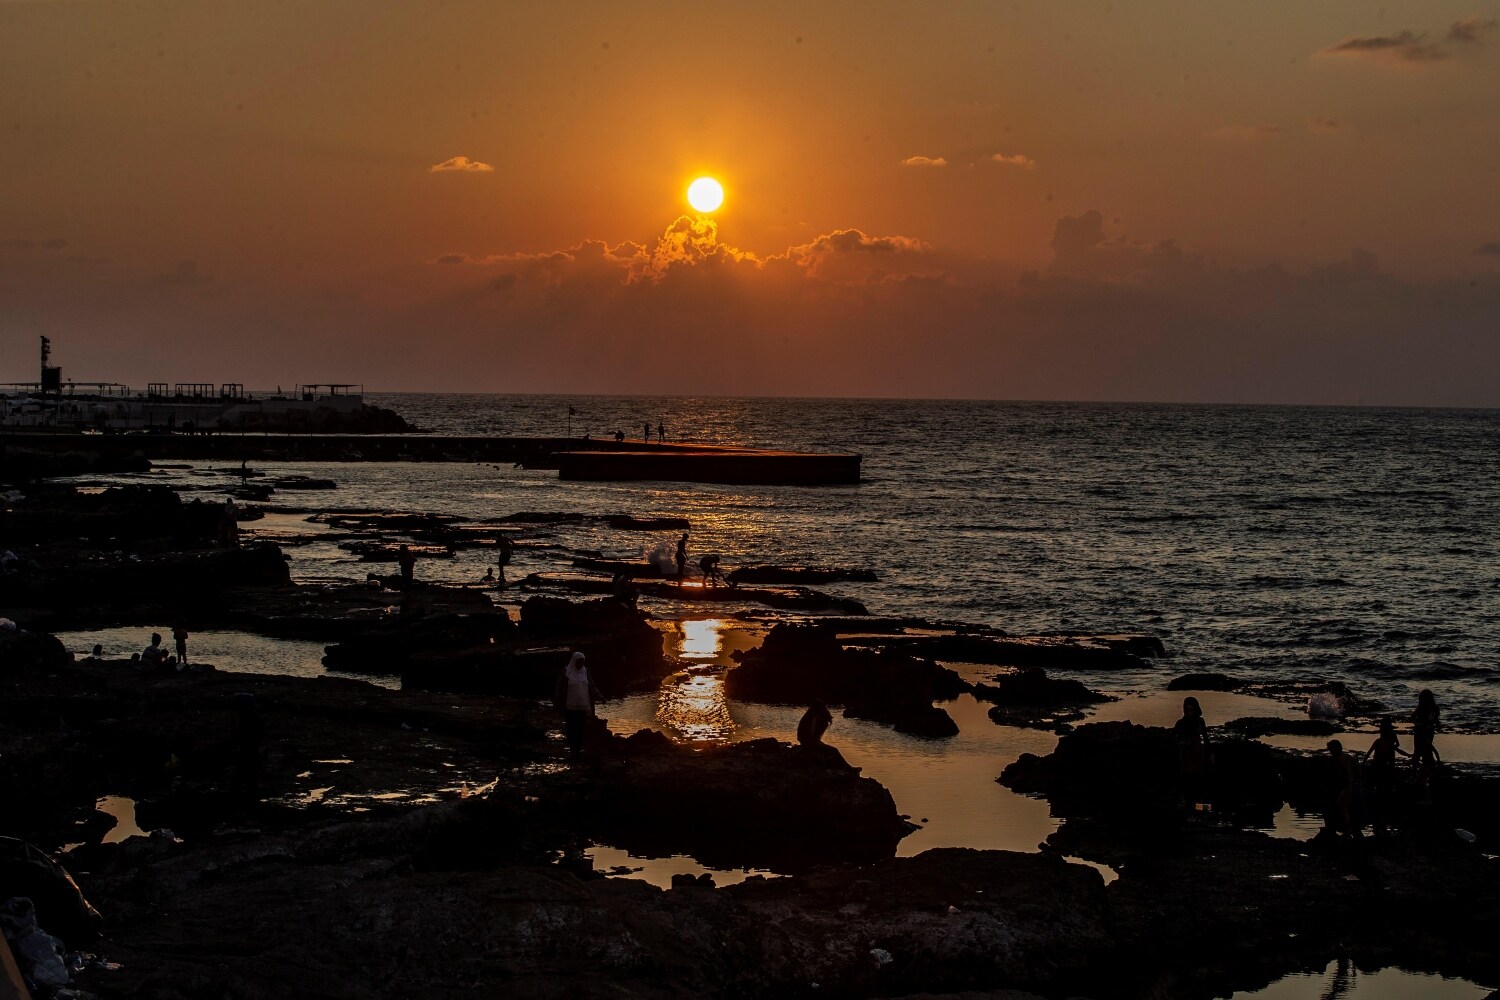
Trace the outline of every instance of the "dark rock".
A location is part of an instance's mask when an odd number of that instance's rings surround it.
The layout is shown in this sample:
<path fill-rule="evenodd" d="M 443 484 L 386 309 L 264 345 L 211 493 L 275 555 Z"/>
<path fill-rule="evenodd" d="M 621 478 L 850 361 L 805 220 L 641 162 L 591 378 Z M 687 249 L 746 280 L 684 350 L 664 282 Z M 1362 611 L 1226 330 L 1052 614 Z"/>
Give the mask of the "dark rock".
<path fill-rule="evenodd" d="M 1174 816 L 1182 805 L 1178 753 L 1172 730 L 1139 726 L 1128 722 L 1088 723 L 1062 736 L 1054 752 L 1043 759 L 1027 753 L 1003 770 L 1000 782 L 1015 791 L 1045 795 L 1057 816 L 1104 816 L 1114 820 L 1153 824 Z M 1282 772 L 1286 756 L 1267 746 L 1251 741 L 1218 739 L 1211 743 L 1213 763 L 1206 785 L 1219 813 L 1267 825 L 1286 799 Z"/>
<path fill-rule="evenodd" d="M 43 633 L 0 627 L 0 671 L 9 671 L 56 668 L 71 663 L 72 656 L 55 636 Z"/>
<path fill-rule="evenodd" d="M 724 680 L 729 697 L 755 701 L 802 704 L 816 700 L 845 706 L 847 716 L 885 722 L 913 735 L 947 736 L 959 731 L 945 711 L 932 705 L 934 700 L 951 699 L 969 688 L 956 673 L 933 662 L 899 652 L 843 648 L 833 630 L 815 625 L 778 624 L 767 634 L 760 647 L 744 652 Z"/>
<path fill-rule="evenodd" d="M 663 575 L 660 569 L 653 564 L 607 559 L 600 557 L 586 555 L 573 558 L 572 565 L 577 568 L 613 574 L 624 573 L 633 578 L 659 578 Z"/>
<path fill-rule="evenodd" d="M 993 685 L 975 685 L 974 692 L 977 699 L 994 701 L 1001 705 L 1048 706 L 1067 706 L 1095 704 L 1114 700 L 1109 696 L 1093 691 L 1079 681 L 1049 678 L 1040 668 L 1024 668 L 1010 674 L 995 675 Z"/>
<path fill-rule="evenodd" d="M 1221 673 L 1191 673 L 1172 679 L 1167 686 L 1167 690 L 1172 691 L 1186 690 L 1191 691 L 1232 691 L 1240 686 L 1240 681 Z"/>
<path fill-rule="evenodd" d="M 1224 729 L 1252 738 L 1270 735 L 1330 736 L 1341 731 L 1339 727 L 1328 721 L 1320 719 L 1286 719 L 1271 717 L 1241 717 L 1224 724 Z"/>
<path fill-rule="evenodd" d="M 731 584 L 754 583 L 785 584 L 823 584 L 842 581 L 863 582 L 875 582 L 878 578 L 874 570 L 855 568 L 761 565 L 738 567 L 726 575 Z"/>
<path fill-rule="evenodd" d="M 1084 707 L 1114 699 L 1089 689 L 1079 681 L 1051 679 L 1040 668 L 1022 668 L 1009 675 L 995 675 L 996 684 L 975 684 L 973 690 L 975 698 L 997 703 L 987 713 L 992 722 L 1001 725 L 1056 729 L 1085 718 Z"/>
<path fill-rule="evenodd" d="M 664 638 L 639 611 L 613 599 L 578 602 L 543 596 L 532 596 L 522 605 L 519 625 L 507 639 L 441 648 L 431 647 L 415 651 L 401 670 L 403 688 L 497 694 L 534 698 L 551 698 L 558 674 L 574 650 L 585 653 L 596 684 L 607 697 L 617 697 L 634 690 L 652 689 L 673 669 L 663 656 Z"/>
<path fill-rule="evenodd" d="M 1165 656 L 1165 649 L 1155 636 L 1115 636 L 1049 635 L 1020 637 L 985 634 L 955 634 L 942 636 L 903 636 L 880 640 L 883 644 L 919 655 L 941 660 L 1009 666 L 1034 666 L 1078 670 L 1098 669 L 1102 670 L 1139 669 L 1147 666 L 1143 658 Z"/>
<path fill-rule="evenodd" d="M 689 603 L 754 603 L 785 610 L 816 612 L 831 611 L 846 615 L 858 615 L 868 613 L 861 602 L 802 587 L 731 587 L 679 586 L 675 581 L 649 582 L 634 583 L 634 588 L 639 594 Z M 530 588 L 555 588 L 577 593 L 613 593 L 613 581 L 601 577 L 566 573 L 533 573 L 523 579 L 523 586 Z"/>
<path fill-rule="evenodd" d="M 579 523 L 585 520 L 585 514 L 574 512 L 532 512 L 528 511 L 513 513 L 499 519 L 503 523 L 546 524 L 560 524 Z"/>
<path fill-rule="evenodd" d="M 606 521 L 611 528 L 619 530 L 646 531 L 677 530 L 690 530 L 690 523 L 687 518 L 662 516 L 656 517 L 642 517 L 628 514 L 611 516 Z"/>
<path fill-rule="evenodd" d="M 874 779 L 861 777 L 832 746 L 795 747 L 770 738 L 696 749 L 654 737 L 640 740 L 616 739 L 596 765 L 594 821 L 604 826 L 604 839 L 643 855 L 690 853 L 708 865 L 798 868 L 817 862 L 871 860 L 893 855 L 897 844 L 912 828 L 900 817 L 890 793 Z"/>

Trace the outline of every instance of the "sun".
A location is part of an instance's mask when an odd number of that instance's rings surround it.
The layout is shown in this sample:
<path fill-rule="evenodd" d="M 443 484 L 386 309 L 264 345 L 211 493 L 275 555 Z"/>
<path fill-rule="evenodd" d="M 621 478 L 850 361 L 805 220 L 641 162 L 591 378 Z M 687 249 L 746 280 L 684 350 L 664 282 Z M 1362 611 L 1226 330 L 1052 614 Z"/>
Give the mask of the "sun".
<path fill-rule="evenodd" d="M 724 197 L 723 187 L 717 180 L 705 176 L 693 180 L 687 190 L 687 200 L 694 210 L 703 214 L 712 213 L 721 207 Z"/>

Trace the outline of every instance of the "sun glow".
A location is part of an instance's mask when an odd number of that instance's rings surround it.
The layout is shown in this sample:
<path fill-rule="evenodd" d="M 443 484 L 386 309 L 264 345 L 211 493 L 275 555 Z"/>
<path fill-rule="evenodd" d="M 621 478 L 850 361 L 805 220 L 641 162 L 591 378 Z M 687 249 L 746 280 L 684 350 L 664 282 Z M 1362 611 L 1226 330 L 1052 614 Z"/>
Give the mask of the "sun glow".
<path fill-rule="evenodd" d="M 724 197 L 724 193 L 721 183 L 710 177 L 700 177 L 691 182 L 687 190 L 687 200 L 694 210 L 703 214 L 712 213 L 721 207 Z"/>

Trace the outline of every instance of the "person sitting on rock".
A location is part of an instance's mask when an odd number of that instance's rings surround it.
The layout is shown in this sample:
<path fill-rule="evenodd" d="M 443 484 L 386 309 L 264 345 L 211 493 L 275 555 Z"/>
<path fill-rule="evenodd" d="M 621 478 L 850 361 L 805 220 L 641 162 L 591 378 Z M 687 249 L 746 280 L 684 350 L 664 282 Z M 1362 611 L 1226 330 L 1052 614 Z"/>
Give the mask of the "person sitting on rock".
<path fill-rule="evenodd" d="M 1352 756 L 1345 752 L 1341 742 L 1337 739 L 1328 741 L 1327 748 L 1330 756 L 1329 805 L 1325 825 L 1337 835 L 1346 835 L 1354 839 L 1360 838 L 1359 829 L 1354 822 L 1355 806 L 1359 784 L 1358 768 Z"/>
<path fill-rule="evenodd" d="M 102 644 L 95 644 L 91 652 L 86 658 L 86 660 L 96 662 L 103 660 L 103 655 Z"/>
<path fill-rule="evenodd" d="M 163 640 L 160 633 L 152 633 L 150 643 L 140 654 L 140 670 L 148 672 L 159 671 L 173 664 L 174 658 L 170 656 L 162 645 Z"/>
<path fill-rule="evenodd" d="M 583 751 L 592 724 L 595 719 L 595 703 L 602 698 L 592 679 L 583 652 L 573 652 L 568 663 L 559 676 L 554 695 L 554 702 L 563 713 L 566 738 L 570 752 L 576 755 Z"/>
<path fill-rule="evenodd" d="M 803 748 L 814 748 L 822 746 L 822 738 L 832 722 L 832 716 L 825 704 L 820 701 L 815 701 L 810 704 L 799 722 L 797 729 L 797 741 Z"/>
<path fill-rule="evenodd" d="M 1183 715 L 1173 727 L 1173 734 L 1178 750 L 1180 778 L 1184 797 L 1195 811 L 1211 811 L 1211 805 L 1206 795 L 1205 785 L 1210 763 L 1208 731 L 1201 706 L 1197 698 L 1189 696 L 1184 699 Z"/>
<path fill-rule="evenodd" d="M 634 585 L 632 574 L 627 570 L 622 569 L 613 575 L 611 583 L 611 588 L 613 596 L 624 605 L 632 609 L 636 608 L 639 597 L 639 593 Z"/>

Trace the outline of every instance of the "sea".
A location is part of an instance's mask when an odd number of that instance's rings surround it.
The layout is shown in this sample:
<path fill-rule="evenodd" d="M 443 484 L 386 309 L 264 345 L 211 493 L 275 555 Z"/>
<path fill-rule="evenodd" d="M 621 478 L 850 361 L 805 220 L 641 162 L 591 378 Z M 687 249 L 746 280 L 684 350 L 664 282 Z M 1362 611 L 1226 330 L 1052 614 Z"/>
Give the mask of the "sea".
<path fill-rule="evenodd" d="M 862 454 L 864 479 L 859 485 L 799 487 L 560 482 L 555 472 L 483 463 L 256 462 L 268 477 L 298 474 L 334 480 L 333 491 L 277 491 L 273 512 L 243 525 L 249 535 L 288 541 L 293 578 L 306 583 L 361 580 L 372 570 L 307 517 L 310 510 L 430 512 L 490 523 L 517 512 L 686 516 L 691 522 L 690 554 L 719 553 L 726 569 L 755 562 L 872 568 L 879 580 L 819 588 L 863 602 L 872 614 L 998 628 L 1011 632 L 1148 633 L 1160 637 L 1170 655 L 1133 671 L 1067 673 L 1116 698 L 1089 718 L 1169 726 L 1180 712 L 1181 694 L 1165 690 L 1172 676 L 1215 670 L 1253 683 L 1339 681 L 1404 721 L 1422 688 L 1434 690 L 1444 716 L 1437 744 L 1447 762 L 1500 768 L 1500 410 L 1465 410 L 1026 402 L 427 394 L 369 395 L 431 434 L 639 436 L 662 425 L 668 439 Z M 944 705 L 961 729 L 951 740 L 904 736 L 874 722 L 837 717 L 827 738 L 854 765 L 883 783 L 917 828 L 898 848 L 906 856 L 934 847 L 1033 850 L 1059 825 L 1045 801 L 1010 792 L 994 778 L 1022 753 L 1050 753 L 1056 733 L 991 723 L 985 705 L 966 695 Z M 793 737 L 800 706 L 752 705 L 726 699 L 722 670 L 784 612 L 643 598 L 641 603 L 687 669 L 653 691 L 605 702 L 600 711 L 621 735 L 649 725 L 687 742 Z M 568 570 L 581 551 L 634 560 L 675 546 L 677 532 L 625 532 L 594 520 L 524 526 L 509 577 Z M 1484 986 L 1393 969 L 1359 975 L 1333 964 L 1321 975 L 1289 977 L 1254 997 L 1344 995 L 1369 1000 L 1422 996 L 1483 997 Z M 212 631 L 193 636 L 195 656 L 229 669 L 321 674 L 322 644 Z M 692 857 L 640 858 L 602 842 L 591 849 L 596 868 L 668 887 L 674 874 L 707 871 Z M 1306 704 L 1239 693 L 1202 693 L 1211 725 L 1245 714 L 1306 718 Z M 236 481 L 237 466 L 193 461 L 147 474 L 214 499 Z M 493 553 L 484 548 L 418 562 L 419 578 L 479 585 Z M 65 634 L 69 648 L 127 651 L 167 623 L 142 622 L 133 628 Z M 1266 832 L 1306 840 L 1323 824 L 1286 806 Z M 1318 753 L 1320 739 L 1270 736 L 1268 743 Z M 750 869 L 713 872 L 720 885 L 747 878 Z M 975 681 L 996 668 L 950 664 Z M 513 588 L 494 595 L 511 608 L 528 595 Z M 337 773 L 317 773 L 307 785 L 336 785 Z M 1370 734 L 1345 734 L 1361 752 Z"/>
<path fill-rule="evenodd" d="M 754 487 L 664 483 L 559 483 L 553 473 L 487 466 L 333 466 L 340 505 L 436 511 L 483 519 L 523 510 L 682 515 L 691 519 L 693 553 L 719 552 L 725 565 L 778 562 L 872 568 L 880 581 L 825 588 L 863 601 L 872 613 L 996 627 L 1013 632 L 1144 632 L 1160 636 L 1172 656 L 1155 667 L 1164 675 L 1213 670 L 1254 681 L 1336 680 L 1404 715 L 1424 687 L 1436 692 L 1449 729 L 1500 732 L 1500 410 L 906 400 L 385 394 L 368 397 L 430 432 L 450 434 L 640 436 L 648 423 L 674 440 L 860 453 L 864 481 L 854 486 Z M 614 535 L 570 538 L 570 542 L 632 557 L 665 540 Z M 571 554 L 521 551 L 517 571 L 563 568 Z"/>

